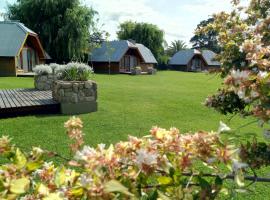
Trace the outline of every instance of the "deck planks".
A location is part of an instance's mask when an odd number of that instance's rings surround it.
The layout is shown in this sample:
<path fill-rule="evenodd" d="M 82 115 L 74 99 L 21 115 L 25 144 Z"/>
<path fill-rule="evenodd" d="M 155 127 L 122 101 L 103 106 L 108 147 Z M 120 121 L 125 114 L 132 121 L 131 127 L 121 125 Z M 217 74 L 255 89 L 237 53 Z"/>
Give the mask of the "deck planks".
<path fill-rule="evenodd" d="M 35 111 L 35 113 L 36 113 L 48 110 L 54 111 L 58 110 L 59 104 L 59 103 L 53 100 L 51 91 L 41 91 L 34 89 L 3 89 L 5 90 L 0 90 L 0 115 L 6 113 L 12 113 L 17 114 L 21 112 L 19 111 L 22 111 L 26 113 L 31 113 L 31 111 Z"/>

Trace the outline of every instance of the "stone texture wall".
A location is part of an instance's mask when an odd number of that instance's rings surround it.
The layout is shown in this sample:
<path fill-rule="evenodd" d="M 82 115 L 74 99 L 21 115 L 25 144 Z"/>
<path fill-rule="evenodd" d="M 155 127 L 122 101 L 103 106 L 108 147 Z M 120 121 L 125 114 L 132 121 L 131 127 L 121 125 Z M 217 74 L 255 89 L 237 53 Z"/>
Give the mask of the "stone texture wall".
<path fill-rule="evenodd" d="M 97 85 L 95 82 L 91 81 L 84 81 L 80 82 L 74 81 L 73 82 L 67 81 L 59 81 L 59 80 L 54 82 L 53 87 L 53 91 L 52 96 L 53 94 L 53 99 L 61 103 L 73 103 L 71 104 L 86 102 L 96 102 L 97 98 Z"/>
<path fill-rule="evenodd" d="M 41 90 L 52 90 L 53 86 L 53 83 L 56 79 L 54 75 L 50 74 L 51 75 L 36 75 L 34 78 L 34 85 L 36 89 Z"/>

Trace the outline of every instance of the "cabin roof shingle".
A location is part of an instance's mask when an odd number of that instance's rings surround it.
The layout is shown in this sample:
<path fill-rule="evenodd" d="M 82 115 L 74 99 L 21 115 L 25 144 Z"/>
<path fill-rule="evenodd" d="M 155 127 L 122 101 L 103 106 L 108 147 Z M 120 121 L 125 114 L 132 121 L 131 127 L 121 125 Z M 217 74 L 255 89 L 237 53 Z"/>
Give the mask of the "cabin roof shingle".
<path fill-rule="evenodd" d="M 146 47 L 142 44 L 133 43 L 127 40 L 122 40 L 118 41 L 103 42 L 100 47 L 95 49 L 92 54 L 89 55 L 89 61 L 98 62 L 108 62 L 109 60 L 109 55 L 110 57 L 110 61 L 113 62 L 119 62 L 128 50 L 129 49 L 137 49 L 142 56 L 143 59 L 145 63 L 147 63 L 156 64 L 157 62 L 151 51 Z M 108 50 L 111 49 L 111 52 Z"/>
<path fill-rule="evenodd" d="M 5 22 L 0 22 L 0 56 L 3 57 L 13 57 L 17 55 L 24 41 L 27 34 L 37 35 L 37 34 L 28 28 L 23 25 L 22 23 L 10 21 L 3 21 Z"/>

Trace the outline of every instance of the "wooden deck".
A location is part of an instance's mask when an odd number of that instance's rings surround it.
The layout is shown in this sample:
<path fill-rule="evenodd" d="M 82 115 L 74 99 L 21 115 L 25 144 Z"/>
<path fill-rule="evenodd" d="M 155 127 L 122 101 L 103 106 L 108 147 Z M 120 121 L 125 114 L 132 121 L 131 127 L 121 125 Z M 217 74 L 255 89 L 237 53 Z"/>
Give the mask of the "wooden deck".
<path fill-rule="evenodd" d="M 60 111 L 60 107 L 59 103 L 53 100 L 51 91 L 41 91 L 33 89 L 7 89 L 3 90 L 0 90 L 0 118 L 7 117 L 25 115 L 38 114 L 42 114 L 59 113 Z"/>

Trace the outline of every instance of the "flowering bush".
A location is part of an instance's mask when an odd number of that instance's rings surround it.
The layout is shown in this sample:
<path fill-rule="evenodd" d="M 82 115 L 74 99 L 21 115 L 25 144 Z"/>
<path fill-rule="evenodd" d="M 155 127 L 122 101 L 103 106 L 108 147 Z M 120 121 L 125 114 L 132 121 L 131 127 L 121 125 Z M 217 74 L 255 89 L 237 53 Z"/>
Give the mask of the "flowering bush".
<path fill-rule="evenodd" d="M 246 103 L 245 113 L 256 117 L 264 123 L 269 122 L 270 118 L 270 83 L 270 30 L 270 4 L 269 0 L 251 0 L 250 4 L 247 8 L 239 6 L 240 0 L 234 0 L 235 9 L 232 13 L 228 14 L 224 12 L 214 15 L 214 22 L 206 27 L 196 31 L 203 32 L 213 30 L 218 32 L 218 40 L 222 50 L 216 59 L 222 63 L 222 76 L 225 77 L 223 92 L 208 98 L 206 104 L 215 108 L 223 112 L 238 111 L 243 111 L 243 107 Z M 221 102 L 218 104 L 212 102 L 222 96 L 230 97 L 233 92 L 243 102 L 239 103 L 235 103 L 235 101 L 231 101 L 231 105 L 222 106 Z M 229 109 L 229 110 L 224 111 L 223 107 Z"/>
<path fill-rule="evenodd" d="M 72 117 L 65 125 L 68 137 L 74 142 L 69 146 L 76 156 L 67 164 L 71 166 L 57 166 L 51 162 L 46 162 L 47 158 L 58 155 L 35 147 L 28 153 L 23 152 L 11 143 L 10 138 L 3 136 L 0 140 L 0 156 L 5 162 L 0 167 L 0 199 L 16 199 L 31 200 L 42 199 L 46 200 L 55 199 L 134 199 L 194 199 L 198 198 L 203 199 L 207 198 L 212 199 L 216 198 L 220 192 L 227 193 L 226 188 L 222 185 L 227 173 L 234 172 L 235 179 L 239 187 L 243 186 L 243 171 L 248 165 L 238 161 L 238 152 L 234 147 L 222 142 L 219 136 L 219 132 L 230 130 L 225 124 L 221 123 L 218 133 L 201 131 L 194 134 L 182 134 L 175 127 L 168 130 L 156 127 L 151 128 L 150 135 L 140 138 L 130 136 L 128 141 L 115 144 L 106 148 L 103 143 L 94 148 L 83 145 L 82 121 L 78 118 Z M 205 179 L 202 170 L 202 166 L 208 167 L 213 180 Z M 220 170 L 223 165 L 228 170 Z"/>
<path fill-rule="evenodd" d="M 72 117 L 65 125 L 68 137 L 73 141 L 70 147 L 75 156 L 67 165 L 57 166 L 51 162 L 46 162 L 50 156 L 60 156 L 35 147 L 28 153 L 23 152 L 17 147 L 11 144 L 10 138 L 3 136 L 0 140 L 0 152 L 1 160 L 7 161 L 0 166 L 0 199 L 11 199 L 36 200 L 40 199 L 49 200 L 54 199 L 58 200 L 65 199 L 177 199 L 215 199 L 222 191 L 225 195 L 228 191 L 222 183 L 228 173 L 233 172 L 237 184 L 242 188 L 243 172 L 247 165 L 238 161 L 238 152 L 234 147 L 223 142 L 218 133 L 230 130 L 226 125 L 222 123 L 217 133 L 200 131 L 194 134 L 182 134 L 175 127 L 168 130 L 156 127 L 151 128 L 150 135 L 140 138 L 130 136 L 128 141 L 118 143 L 107 148 L 102 143 L 95 148 L 87 146 L 82 147 L 83 143 L 82 122 L 79 118 Z M 202 166 L 207 166 L 212 178 L 205 179 Z"/>

